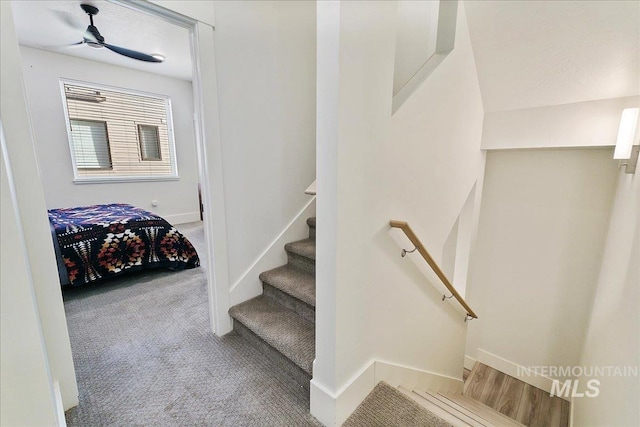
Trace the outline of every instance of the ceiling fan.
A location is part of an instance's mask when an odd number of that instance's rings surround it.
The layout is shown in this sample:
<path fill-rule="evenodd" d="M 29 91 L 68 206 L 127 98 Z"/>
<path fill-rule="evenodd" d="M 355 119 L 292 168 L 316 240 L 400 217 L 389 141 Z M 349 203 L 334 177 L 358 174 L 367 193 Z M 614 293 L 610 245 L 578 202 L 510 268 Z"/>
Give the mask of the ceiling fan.
<path fill-rule="evenodd" d="M 87 27 L 81 42 L 76 43 L 76 45 L 80 45 L 85 44 L 93 48 L 106 48 L 112 51 L 125 56 L 142 61 L 159 63 L 164 61 L 164 57 L 162 55 L 156 54 L 151 55 L 125 48 L 112 45 L 105 43 L 105 39 L 94 25 L 93 16 L 98 14 L 100 10 L 96 7 L 88 4 L 80 4 L 83 11 L 89 15 L 90 25 Z"/>

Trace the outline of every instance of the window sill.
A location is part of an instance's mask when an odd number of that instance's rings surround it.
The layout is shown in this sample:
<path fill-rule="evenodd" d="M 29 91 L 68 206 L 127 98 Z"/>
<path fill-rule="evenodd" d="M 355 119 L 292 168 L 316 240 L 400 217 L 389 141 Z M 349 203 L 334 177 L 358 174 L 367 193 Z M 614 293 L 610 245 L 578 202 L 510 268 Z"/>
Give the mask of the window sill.
<path fill-rule="evenodd" d="M 149 182 L 173 181 L 177 181 L 180 179 L 179 176 L 160 176 L 156 177 L 152 176 L 124 176 L 122 177 L 98 177 L 76 178 L 73 181 L 74 184 L 97 184 L 120 183 Z"/>

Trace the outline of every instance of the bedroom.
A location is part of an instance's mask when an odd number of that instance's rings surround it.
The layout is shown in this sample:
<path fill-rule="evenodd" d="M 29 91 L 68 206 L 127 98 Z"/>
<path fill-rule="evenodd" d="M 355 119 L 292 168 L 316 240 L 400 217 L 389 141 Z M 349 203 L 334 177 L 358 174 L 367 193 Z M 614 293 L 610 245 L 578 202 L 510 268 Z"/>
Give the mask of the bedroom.
<path fill-rule="evenodd" d="M 194 121 L 194 104 L 192 91 L 189 31 L 114 4 L 99 2 L 100 15 L 96 17 L 96 25 L 113 44 L 143 51 L 160 52 L 168 56 L 164 64 L 146 64 L 108 51 L 91 49 L 87 46 L 58 48 L 82 39 L 82 32 L 68 26 L 65 20 L 87 27 L 88 17 L 80 8 L 80 2 L 16 2 L 13 8 L 18 35 L 21 39 L 20 52 L 36 150 L 47 209 L 62 208 L 112 203 L 125 203 L 160 215 L 181 231 L 188 230 L 202 262 L 206 257 L 200 213 L 199 188 L 199 172 Z M 172 165 L 178 176 L 159 180 L 82 181 L 74 169 L 67 127 L 69 119 L 63 84 L 76 83 L 110 90 L 132 92 L 136 94 L 166 97 L 170 102 L 169 124 L 173 125 Z M 103 282 L 94 287 L 102 292 L 116 286 L 123 287 L 125 282 L 145 282 L 150 279 L 183 281 L 164 268 L 148 273 L 132 274 L 130 278 Z M 123 20 L 123 14 L 137 14 L 138 32 L 153 33 L 154 37 L 138 37 L 138 41 L 130 42 L 128 35 L 116 26 L 113 34 L 114 22 L 131 22 L 131 18 Z M 98 56 L 100 60 L 83 59 L 82 54 Z M 75 101 L 79 104 L 98 106 L 103 104 L 91 102 Z M 185 316 L 184 307 L 175 304 L 180 316 Z M 149 72 L 155 71 L 154 66 L 160 66 L 165 75 Z M 24 39 L 41 37 L 28 46 Z M 200 271 L 201 279 L 206 283 L 206 275 Z M 74 346 L 74 358 L 81 357 Z M 33 27 L 44 29 L 40 32 L 33 31 Z M 82 286 L 77 289 L 81 296 Z M 55 52 L 47 49 L 60 49 Z"/>
<path fill-rule="evenodd" d="M 88 18 L 79 7 L 79 2 L 18 2 L 14 7 L 26 88 L 48 209 L 106 203 L 128 203 L 162 216 L 174 225 L 200 220 L 198 193 L 198 164 L 193 120 L 194 112 L 191 78 L 191 65 L 188 30 L 110 3 L 100 4 L 102 11 L 96 17 L 96 25 L 108 36 L 108 41 L 164 54 L 168 58 L 161 64 L 136 61 L 104 49 L 91 49 L 87 46 L 66 46 L 82 38 L 82 31 L 78 34 L 77 28 L 70 28 L 62 19 L 73 20 L 74 26 L 88 23 Z M 73 83 L 92 87 L 118 89 L 140 95 L 158 95 L 170 100 L 169 116 L 173 123 L 173 138 L 169 135 L 168 145 L 175 144 L 171 158 L 174 170 L 157 179 L 143 176 L 127 179 L 122 177 L 102 179 L 86 180 L 86 176 L 75 175 L 67 128 L 69 116 L 61 95 L 61 80 L 66 86 Z M 162 38 L 145 37 L 133 45 L 117 25 L 112 34 L 109 28 L 119 21 L 132 22 L 132 18 L 138 20 L 137 32 L 165 34 Z M 48 34 L 31 31 L 40 22 L 47 22 Z M 96 106 L 101 104 L 79 100 L 75 105 Z M 131 133 L 134 129 L 125 128 L 124 132 Z M 140 175 L 145 172 L 136 172 L 129 175 Z M 116 173 L 126 176 L 128 171 Z"/>

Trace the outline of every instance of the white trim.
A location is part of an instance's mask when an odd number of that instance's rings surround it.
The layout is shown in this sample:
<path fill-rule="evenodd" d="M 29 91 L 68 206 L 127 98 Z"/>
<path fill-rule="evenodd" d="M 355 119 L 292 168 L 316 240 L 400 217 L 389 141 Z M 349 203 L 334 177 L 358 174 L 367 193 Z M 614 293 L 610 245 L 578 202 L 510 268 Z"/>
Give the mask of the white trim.
<path fill-rule="evenodd" d="M 49 355 L 46 345 L 46 342 L 42 328 L 42 322 L 37 300 L 35 285 L 33 277 L 31 261 L 28 251 L 24 227 L 19 204 L 12 166 L 2 121 L 0 119 L 0 149 L 2 156 L 0 162 L 4 167 L 7 178 L 13 213 L 16 225 L 18 238 L 21 244 L 19 248 L 15 248 L 16 251 L 22 251 L 21 255 L 24 260 L 28 291 L 30 297 L 34 315 L 37 326 L 38 337 L 43 354 L 44 364 L 51 402 L 53 402 L 57 423 L 59 426 L 66 425 L 64 414 L 64 409 L 58 381 L 54 382 Z M 58 407 L 58 397 L 62 406 L 62 419 L 60 419 L 60 411 Z M 58 393 L 56 396 L 56 384 Z"/>
<path fill-rule="evenodd" d="M 136 90 L 89 82 L 65 78 L 60 78 L 59 82 L 69 147 L 74 177 L 73 184 L 88 184 L 122 182 L 153 181 L 164 181 L 179 180 L 177 154 L 175 146 L 175 140 L 171 97 L 166 95 L 159 94 Z M 71 132 L 70 116 L 66 99 L 65 84 L 78 85 L 94 89 L 111 91 L 134 95 L 142 96 L 164 100 L 167 119 L 167 132 L 169 145 L 171 174 L 161 175 L 121 176 L 108 174 L 100 176 L 101 175 L 83 176 L 78 174 L 76 159 Z"/>
<path fill-rule="evenodd" d="M 335 421 L 336 419 L 336 397 L 331 393 L 321 384 L 313 378 L 310 383 L 310 413 L 326 427 L 332 427 L 337 425 Z"/>
<path fill-rule="evenodd" d="M 376 361 L 376 372 L 375 374 L 376 384 L 380 381 L 384 381 L 395 387 L 402 386 L 410 390 L 418 389 L 458 393 L 462 392 L 464 384 L 462 378 L 456 378 L 446 375 L 407 366 L 381 361 Z"/>
<path fill-rule="evenodd" d="M 465 355 L 464 362 L 464 368 L 470 370 L 472 370 L 477 360 L 467 355 Z"/>
<path fill-rule="evenodd" d="M 286 253 L 282 247 L 289 242 L 302 239 L 308 234 L 308 227 L 305 220 L 309 217 L 314 216 L 315 212 L 315 196 L 304 205 L 304 206 L 269 245 L 265 249 L 254 261 L 231 287 L 229 291 L 230 295 L 230 305 L 232 306 L 240 303 L 259 295 L 262 291 L 261 283 L 259 279 L 259 273 L 286 263 Z"/>
<path fill-rule="evenodd" d="M 311 380 L 311 414 L 326 426 L 340 426 L 344 422 L 380 381 L 384 381 L 393 387 L 402 386 L 410 390 L 416 389 L 458 393 L 462 393 L 464 382 L 460 379 L 419 369 L 383 361 L 373 360 L 364 365 L 360 370 L 337 391 L 333 393 L 315 379 Z"/>
<path fill-rule="evenodd" d="M 575 399 L 572 395 L 570 398 L 570 404 L 569 423 L 569 427 L 574 427 L 574 419 L 575 413 L 574 415 L 575 407 Z"/>
<path fill-rule="evenodd" d="M 166 221 L 175 226 L 176 225 L 196 222 L 200 221 L 200 212 L 190 212 L 171 215 L 162 216 Z"/>
<path fill-rule="evenodd" d="M 62 92 L 62 100 L 64 101 L 66 97 L 64 90 L 64 84 L 67 83 L 73 85 L 85 86 L 92 89 L 115 91 L 131 95 L 135 95 L 171 101 L 171 96 L 151 92 L 108 85 L 61 77 L 60 79 Z"/>
<path fill-rule="evenodd" d="M 458 0 L 440 0 L 439 5 L 436 42 L 436 51 L 421 67 L 398 91 L 393 97 L 392 102 L 392 114 L 396 112 L 402 105 L 415 91 L 435 70 L 444 59 L 453 51 L 455 40 L 457 20 L 457 14 Z"/>
<path fill-rule="evenodd" d="M 61 393 L 59 381 L 55 381 L 53 384 L 55 399 L 55 403 L 58 423 L 58 427 L 67 427 L 65 415 L 64 406 Z"/>
<path fill-rule="evenodd" d="M 376 361 L 371 361 L 366 364 L 339 390 L 335 393 L 331 393 L 328 389 L 313 378 L 310 384 L 311 404 L 310 413 L 326 426 L 341 426 L 351 414 L 373 389 L 377 383 L 375 375 Z"/>
<path fill-rule="evenodd" d="M 218 95 L 214 40 L 215 36 L 214 27 L 197 21 L 190 31 L 192 39 L 192 55 L 194 68 L 192 84 L 195 104 L 196 138 L 198 142 L 198 157 L 204 212 L 205 239 L 207 244 L 209 268 L 208 273 L 208 291 L 212 332 L 220 336 L 232 331 L 232 321 L 228 311 L 230 307 L 228 265 L 226 215 L 225 206 L 225 194 L 222 158 L 222 145 L 220 133 Z M 202 79 L 202 69 L 207 69 L 207 80 Z"/>
<path fill-rule="evenodd" d="M 194 106 L 194 123 L 200 178 L 204 209 L 204 222 L 205 238 L 207 249 L 208 265 L 213 266 L 207 270 L 208 293 L 211 328 L 218 335 L 224 335 L 232 330 L 231 318 L 228 314 L 229 302 L 228 260 L 226 238 L 226 220 L 224 190 L 224 180 L 222 172 L 222 145 L 219 132 L 219 114 L 214 42 L 214 28 L 211 24 L 198 21 L 196 17 L 184 15 L 180 11 L 174 10 L 173 6 L 179 6 L 180 2 L 164 2 L 157 4 L 141 0 L 108 0 L 112 3 L 161 18 L 166 21 L 188 29 L 190 34 L 190 45 L 193 69 L 192 82 Z M 202 69 L 207 69 L 207 79 L 203 79 Z"/>
<path fill-rule="evenodd" d="M 482 363 L 508 375 L 549 393 L 554 380 L 549 377 L 532 373 L 532 375 L 519 375 L 519 372 L 526 372 L 526 367 L 505 359 L 481 349 L 477 349 L 478 356 L 477 360 Z M 570 401 L 569 397 L 558 396 L 566 400 Z"/>
<path fill-rule="evenodd" d="M 138 176 L 140 177 L 132 176 L 105 176 L 107 175 L 99 177 L 81 177 L 73 179 L 74 184 L 104 184 L 121 183 L 144 182 L 178 181 L 180 176 Z"/>

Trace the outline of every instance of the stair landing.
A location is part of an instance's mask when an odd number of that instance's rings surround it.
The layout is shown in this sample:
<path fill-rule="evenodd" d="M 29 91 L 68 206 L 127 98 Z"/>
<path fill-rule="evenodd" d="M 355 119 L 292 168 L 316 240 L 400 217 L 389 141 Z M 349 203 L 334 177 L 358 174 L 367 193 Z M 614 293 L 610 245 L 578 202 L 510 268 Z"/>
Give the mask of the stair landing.
<path fill-rule="evenodd" d="M 492 427 L 520 427 L 525 426 L 538 427 L 569 427 L 569 402 L 557 397 L 552 397 L 547 393 L 485 365 L 476 363 L 465 382 L 463 394 L 416 390 L 411 391 L 400 387 L 399 390 L 428 410 L 455 426 Z"/>

